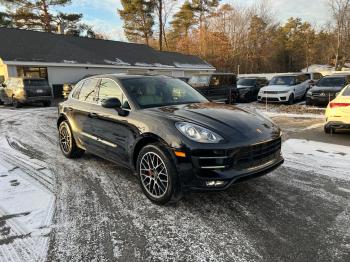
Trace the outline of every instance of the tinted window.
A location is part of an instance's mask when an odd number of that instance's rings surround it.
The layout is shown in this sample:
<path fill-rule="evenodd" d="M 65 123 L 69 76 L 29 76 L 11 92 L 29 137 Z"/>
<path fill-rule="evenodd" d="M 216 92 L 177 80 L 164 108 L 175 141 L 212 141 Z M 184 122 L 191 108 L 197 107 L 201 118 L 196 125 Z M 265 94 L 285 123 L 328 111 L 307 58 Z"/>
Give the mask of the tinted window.
<path fill-rule="evenodd" d="M 295 83 L 295 76 L 275 76 L 277 77 L 273 77 L 272 80 L 271 80 L 269 85 L 294 85 Z"/>
<path fill-rule="evenodd" d="M 216 87 L 232 85 L 235 83 L 235 77 L 230 75 L 214 75 L 211 77 L 210 84 L 208 85 Z"/>
<path fill-rule="evenodd" d="M 72 95 L 72 97 L 75 99 L 79 99 L 79 95 L 82 87 L 84 85 L 84 81 L 79 82 L 75 87 Z"/>
<path fill-rule="evenodd" d="M 344 91 L 342 95 L 343 96 L 350 96 L 350 86 L 347 86 Z"/>
<path fill-rule="evenodd" d="M 155 77 L 144 77 L 140 78 L 120 79 L 122 83 L 129 96 L 131 96 L 134 102 L 138 104 L 142 108 L 146 108 L 157 107 L 180 104 L 197 103 L 204 102 L 208 102 L 208 100 L 190 86 L 182 81 L 178 79 Z"/>
<path fill-rule="evenodd" d="M 87 102 L 94 102 L 95 94 L 95 88 L 97 84 L 98 80 L 99 79 L 87 79 L 89 80 L 85 80 L 85 82 L 80 91 L 79 98 L 79 100 Z"/>
<path fill-rule="evenodd" d="M 346 85 L 346 81 L 345 77 L 327 77 L 329 78 L 324 78 L 320 79 L 318 83 L 317 82 L 317 86 L 326 87 L 339 87 L 344 86 Z"/>
<path fill-rule="evenodd" d="M 256 79 L 246 79 L 242 78 L 244 79 L 239 79 L 237 83 L 238 85 L 249 86 L 254 86 L 256 83 Z"/>
<path fill-rule="evenodd" d="M 200 76 L 192 76 L 188 83 L 191 85 L 196 86 L 203 86 L 208 85 L 210 76 L 208 75 L 202 75 Z"/>
<path fill-rule="evenodd" d="M 31 87 L 33 86 L 37 87 L 38 86 L 47 86 L 49 85 L 47 81 L 46 80 L 34 79 L 25 79 L 24 82 L 25 86 Z"/>
<path fill-rule="evenodd" d="M 311 74 L 306 74 L 304 75 L 306 79 L 311 79 Z"/>
<path fill-rule="evenodd" d="M 300 84 L 306 81 L 306 80 L 310 79 L 310 75 L 299 75 L 298 77 L 297 75 L 297 79 L 296 84 Z"/>
<path fill-rule="evenodd" d="M 318 73 L 314 73 L 314 80 L 318 80 L 322 78 L 322 74 Z"/>
<path fill-rule="evenodd" d="M 113 80 L 109 79 L 102 79 L 99 86 L 99 92 L 97 100 L 98 103 L 102 103 L 105 100 L 109 98 L 118 98 L 121 102 L 123 105 L 123 94 L 121 89 L 120 88 Z"/>

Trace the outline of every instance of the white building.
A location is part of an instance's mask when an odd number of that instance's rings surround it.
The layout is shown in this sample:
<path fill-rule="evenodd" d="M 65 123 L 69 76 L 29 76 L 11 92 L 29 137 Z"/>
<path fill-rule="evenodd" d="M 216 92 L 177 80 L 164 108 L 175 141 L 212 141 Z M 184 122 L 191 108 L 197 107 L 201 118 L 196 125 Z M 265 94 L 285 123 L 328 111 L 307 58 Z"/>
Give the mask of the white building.
<path fill-rule="evenodd" d="M 55 96 L 60 96 L 63 84 L 68 83 L 75 83 L 85 76 L 90 75 L 113 73 L 128 73 L 139 74 L 150 73 L 167 75 L 177 77 L 189 77 L 197 73 L 214 72 L 215 68 L 198 57 L 194 56 L 171 52 L 161 52 L 145 45 L 132 43 L 105 40 L 101 40 L 26 30 L 5 28 L 0 28 L 0 78 L 6 79 L 9 77 L 35 77 L 46 78 L 53 88 Z"/>

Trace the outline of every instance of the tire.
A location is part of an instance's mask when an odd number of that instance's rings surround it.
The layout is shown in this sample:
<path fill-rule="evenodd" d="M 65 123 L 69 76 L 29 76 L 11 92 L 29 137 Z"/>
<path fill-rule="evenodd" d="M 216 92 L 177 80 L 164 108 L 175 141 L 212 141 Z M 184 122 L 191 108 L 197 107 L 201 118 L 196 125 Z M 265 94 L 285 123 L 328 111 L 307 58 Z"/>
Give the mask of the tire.
<path fill-rule="evenodd" d="M 291 94 L 288 100 L 287 104 L 289 105 L 293 105 L 294 103 L 294 94 Z"/>
<path fill-rule="evenodd" d="M 22 106 L 20 102 L 18 102 L 14 97 L 12 100 L 12 104 L 14 108 L 21 108 Z"/>
<path fill-rule="evenodd" d="M 51 101 L 44 101 L 43 103 L 44 107 L 50 107 L 51 105 Z"/>
<path fill-rule="evenodd" d="M 73 159 L 82 157 L 85 152 L 85 151 L 81 149 L 77 146 L 74 138 L 69 124 L 68 121 L 64 121 L 60 123 L 59 128 L 59 142 L 61 151 L 65 157 Z"/>
<path fill-rule="evenodd" d="M 313 106 L 314 105 L 310 100 L 306 99 L 306 105 L 309 106 Z"/>
<path fill-rule="evenodd" d="M 136 166 L 137 173 L 139 178 L 141 187 L 145 195 L 153 202 L 159 205 L 163 205 L 172 202 L 176 202 L 179 200 L 178 183 L 178 175 L 174 164 L 171 158 L 170 154 L 164 146 L 158 143 L 147 145 L 141 149 L 137 159 Z"/>
<path fill-rule="evenodd" d="M 330 127 L 325 126 L 324 128 L 324 132 L 327 134 L 334 134 L 335 133 L 335 129 Z"/>

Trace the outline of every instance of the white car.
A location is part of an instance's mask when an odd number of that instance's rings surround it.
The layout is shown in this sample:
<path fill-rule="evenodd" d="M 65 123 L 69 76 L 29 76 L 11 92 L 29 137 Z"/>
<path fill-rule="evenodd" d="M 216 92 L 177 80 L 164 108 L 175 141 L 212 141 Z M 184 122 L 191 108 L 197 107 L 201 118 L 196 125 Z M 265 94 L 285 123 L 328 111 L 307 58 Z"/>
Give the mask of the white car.
<path fill-rule="evenodd" d="M 301 74 L 292 74 L 280 75 L 273 77 L 268 86 L 261 88 L 258 95 L 258 102 L 269 102 L 284 103 L 293 104 L 295 100 L 305 98 L 307 92 L 309 88 L 309 80 L 305 74 Z"/>

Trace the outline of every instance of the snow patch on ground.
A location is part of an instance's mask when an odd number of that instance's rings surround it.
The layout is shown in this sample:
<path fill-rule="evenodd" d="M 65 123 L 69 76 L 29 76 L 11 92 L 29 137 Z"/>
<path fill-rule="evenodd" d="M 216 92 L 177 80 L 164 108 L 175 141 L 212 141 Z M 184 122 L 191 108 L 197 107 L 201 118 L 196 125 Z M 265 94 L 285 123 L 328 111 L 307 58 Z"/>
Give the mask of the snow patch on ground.
<path fill-rule="evenodd" d="M 295 139 L 290 139 L 283 143 L 282 149 L 285 160 L 285 166 L 288 167 L 301 170 L 308 172 L 318 173 L 319 174 L 332 177 L 346 180 L 350 180 L 350 147 L 338 145 L 319 142 Z"/>
<path fill-rule="evenodd" d="M 27 156 L 23 155 L 12 148 L 8 145 L 7 140 L 2 138 L 0 141 L 0 243 L 0 261 L 42 261 L 46 259 L 49 241 L 50 227 L 54 212 L 55 197 L 52 191 L 53 177 L 47 166 L 42 162 L 36 159 L 31 159 Z"/>

